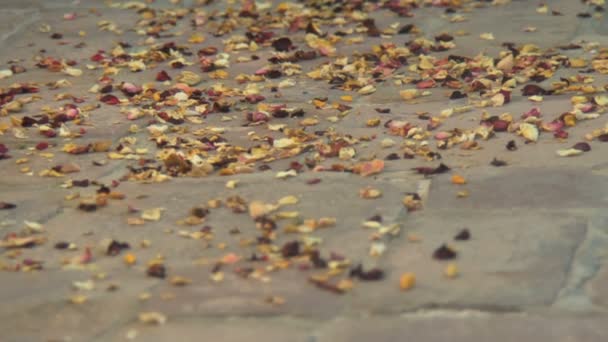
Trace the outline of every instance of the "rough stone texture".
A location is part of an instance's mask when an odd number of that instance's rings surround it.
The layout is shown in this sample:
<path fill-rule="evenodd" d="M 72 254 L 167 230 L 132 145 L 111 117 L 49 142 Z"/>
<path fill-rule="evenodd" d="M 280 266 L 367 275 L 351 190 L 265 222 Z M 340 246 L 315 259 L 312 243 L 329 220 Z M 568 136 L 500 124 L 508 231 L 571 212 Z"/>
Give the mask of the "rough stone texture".
<path fill-rule="evenodd" d="M 500 315 L 496 316 L 465 312 L 456 314 L 448 313 L 439 313 L 419 314 L 420 317 L 370 318 L 354 320 L 338 320 L 320 331 L 318 341 L 368 341 L 372 340 L 391 341 L 410 339 L 425 341 L 494 341 L 503 342 L 526 341 L 603 341 L 606 336 L 605 330 L 601 325 L 606 323 L 607 316 L 595 317 L 581 317 L 577 318 L 554 316 L 540 317 L 532 315 Z"/>
<path fill-rule="evenodd" d="M 604 118 L 582 122 L 568 129 L 571 138 L 563 143 L 543 132 L 538 143 L 530 144 L 510 133 L 497 133 L 477 151 L 441 150 L 441 160 L 401 159 L 387 162 L 381 174 L 366 179 L 349 173 L 305 171 L 296 177 L 277 181 L 276 172 L 286 170 L 293 161 L 303 162 L 303 156 L 273 162 L 269 171 L 223 177 L 177 178 L 165 183 L 149 185 L 121 180 L 129 167 L 137 165 L 137 160 L 109 160 L 103 167 L 92 164 L 108 157 L 100 152 L 73 157 L 59 151 L 65 143 L 85 144 L 106 139 L 116 146 L 127 136 L 138 138 L 135 147 L 156 151 L 155 143 L 147 139 L 146 120 L 126 121 L 120 107 L 101 105 L 91 116 L 83 139 L 53 139 L 52 156 L 41 156 L 30 147 L 46 140 L 32 129 L 25 138 L 17 138 L 10 132 L 0 136 L 0 143 L 10 145 L 12 158 L 0 161 L 0 200 L 18 203 L 18 210 L 0 211 L 0 235 L 22 230 L 25 220 L 43 223 L 48 241 L 45 245 L 16 252 L 2 250 L 2 267 L 27 259 L 44 261 L 43 272 L 0 272 L 0 341 L 8 341 L 243 341 L 247 340 L 321 342 L 330 341 L 606 341 L 608 317 L 608 217 L 605 210 L 608 204 L 608 143 L 591 142 L 592 151 L 573 158 L 557 158 L 555 151 L 583 140 L 585 134 L 606 124 Z M 3 70 L 13 58 L 29 68 L 27 72 L 0 81 L 0 88 L 19 82 L 43 82 L 42 101 L 31 103 L 18 116 L 40 113 L 45 106 L 60 107 L 53 97 L 68 91 L 95 103 L 95 95 L 86 91 L 100 77 L 100 71 L 84 68 L 98 49 L 110 50 L 119 40 L 143 44 L 143 38 L 129 29 L 136 18 L 134 11 L 106 7 L 106 1 L 62 1 L 3 0 L 0 11 L 0 60 Z M 367 268 L 379 267 L 387 272 L 381 282 L 356 282 L 354 290 L 342 295 L 320 290 L 306 280 L 317 270 L 301 270 L 297 259 L 290 269 L 267 273 L 267 280 L 241 279 L 234 271 L 239 265 L 265 269 L 269 264 L 252 262 L 223 266 L 224 281 L 218 284 L 209 279 L 215 260 L 260 234 L 247 213 L 235 215 L 225 208 L 214 210 L 201 225 L 178 226 L 193 205 L 234 195 L 270 202 L 292 194 L 301 202 L 281 209 L 299 211 L 301 219 L 336 217 L 337 225 L 309 235 L 321 239 L 325 256 L 334 251 Z M 490 7 L 463 14 L 468 21 L 451 24 L 445 20 L 445 9 L 420 8 L 413 19 L 382 12 L 373 16 L 381 26 L 414 21 L 428 40 L 438 33 L 464 30 L 471 34 L 457 37 L 457 48 L 437 55 L 486 53 L 496 55 L 506 41 L 537 44 L 544 48 L 591 40 L 603 47 L 608 43 L 606 19 L 576 19 L 575 14 L 586 9 L 578 0 L 549 1 L 550 8 L 562 11 L 566 16 L 537 15 L 534 2 L 515 0 L 501 8 Z M 354 96 L 351 113 L 336 123 L 329 122 L 329 111 L 315 108 L 310 99 L 326 97 L 331 104 L 344 95 L 325 83 L 303 78 L 296 87 L 283 89 L 277 94 L 267 92 L 267 102 L 300 107 L 321 121 L 313 130 L 330 130 L 370 140 L 357 146 L 357 158 L 383 158 L 400 150 L 400 137 L 390 136 L 383 127 L 365 128 L 365 121 L 377 117 L 424 124 L 417 112 L 437 113 L 446 108 L 465 105 L 467 100 L 446 100 L 444 90 L 434 89 L 432 95 L 405 105 L 399 95 L 399 87 L 387 81 L 371 96 Z M 79 191 L 81 197 L 92 196 L 100 186 L 65 189 L 61 185 L 70 180 L 88 179 L 104 184 L 121 181 L 117 189 L 128 196 L 89 214 L 76 209 L 78 200 L 65 201 L 65 196 Z M 510 112 L 515 118 L 537 105 L 547 120 L 571 109 L 570 95 L 547 96 L 543 103 L 530 103 L 516 88 L 507 106 L 484 108 L 490 116 Z M 225 127 L 224 137 L 236 145 L 254 147 L 248 133 L 277 138 L 283 135 L 260 127 L 245 127 L 241 110 L 205 118 L 205 125 Z M 386 224 L 397 223 L 403 228 L 400 236 L 384 240 L 388 251 L 381 257 L 368 256 L 374 231 L 361 228 L 362 222 L 378 213 Z M 43 48 L 48 56 L 76 59 L 85 74 L 76 78 L 37 69 L 31 58 Z M 168 275 L 190 278 L 193 284 L 183 287 L 172 286 L 169 280 L 145 277 L 147 262 L 160 255 L 164 256 Z M 110 257 L 100 251 L 99 242 L 107 238 L 129 243 L 138 261 L 130 267 L 121 262 L 124 255 Z M 468 180 L 467 185 L 452 185 L 449 174 L 425 178 L 410 169 L 420 166 L 435 166 L 441 161 Z M 391 42 L 401 46 L 412 38 L 406 34 L 390 38 L 368 38 L 364 44 L 341 45 L 340 54 L 370 51 L 371 45 Z M 417 191 L 427 181 L 431 187 L 422 210 L 408 213 L 401 203 L 404 194 Z M 232 64 L 226 84 L 235 87 L 234 76 L 262 68 L 271 54 L 261 49 L 258 61 Z M 482 111 L 476 108 L 448 119 L 440 130 L 476 126 Z M 165 207 L 161 221 L 130 227 L 126 219 L 141 215 L 128 210 Z M 59 178 L 38 178 L 40 171 L 75 160 L 82 171 Z M 139 84 L 151 81 L 163 65 L 140 73 L 121 72 L 114 78 Z M 147 326 L 137 321 L 138 312 L 160 311 L 169 317 L 163 326 Z M 449 262 L 432 260 L 432 251 L 446 242 L 458 252 L 458 258 Z M 211 243 L 185 238 L 184 234 L 199 231 L 206 224 L 214 229 L 215 238 Z M 408 292 L 398 290 L 398 278 L 404 271 L 416 274 L 416 286 Z M 64 264 L 81 257 L 88 246 L 93 252 L 93 264 L 72 269 Z M 99 20 L 112 20 L 125 30 L 123 36 L 97 30 Z M 357 192 L 367 185 L 383 191 L 381 200 L 363 200 Z M 49 91 L 43 84 L 67 78 L 73 86 Z M 465 226 L 472 232 L 471 241 L 453 241 L 453 236 Z M 72 282 L 93 280 L 95 289 L 76 292 Z M 455 263 L 460 275 L 448 280 L 443 273 L 448 263 Z M 27 157 L 32 176 L 20 171 L 16 159 Z M 569 68 L 538 84 L 545 87 L 558 77 L 573 76 Z M 64 241 L 76 244 L 77 250 L 56 250 L 53 244 Z M 303 73 L 330 59 L 301 62 Z M 82 306 L 69 303 L 68 299 L 79 293 L 89 298 Z M 209 35 L 203 46 L 221 45 L 222 38 Z M 478 39 L 481 32 L 493 32 L 497 39 L 489 42 Z M 303 236 L 279 234 L 278 245 Z M 509 164 L 501 169 L 488 165 L 496 157 Z M 387 137 L 395 141 L 395 147 L 382 148 L 379 143 Z M 597 86 L 606 84 L 608 76 L 593 74 Z M 520 149 L 508 152 L 504 145 L 514 139 Z M 63 13 L 78 12 L 75 21 L 63 21 Z M 169 1 L 155 1 L 154 8 L 171 8 Z M 174 30 L 191 30 L 188 22 L 180 21 Z M 236 189 L 226 189 L 227 180 L 240 180 Z M 59 42 L 48 38 L 53 31 L 65 35 Z M 245 256 L 255 253 L 254 246 L 238 250 Z M 522 31 L 527 24 L 538 27 L 536 34 Z M 49 34 L 38 31 L 43 23 L 53 26 Z M 580 56 L 580 50 L 560 51 L 570 57 Z M 378 114 L 374 108 L 391 108 L 391 114 Z M 268 303 L 273 296 L 286 300 L 283 304 Z M 130 135 L 130 125 L 136 124 L 143 130 Z M 225 7 L 227 2 L 217 1 L 209 9 Z M 299 117 L 281 121 L 295 127 Z M 307 185 L 306 181 L 321 177 L 321 184 Z M 470 194 L 464 199 L 455 195 L 465 189 Z M 205 77 L 200 88 L 216 82 Z M 182 70 L 198 71 L 196 64 Z M 279 231 L 291 221 L 280 221 Z M 146 249 L 141 244 L 145 239 L 152 244 Z M 180 71 L 166 68 L 173 77 Z M 294 44 L 306 46 L 299 37 Z M 182 1 L 188 7 L 195 1 Z"/>

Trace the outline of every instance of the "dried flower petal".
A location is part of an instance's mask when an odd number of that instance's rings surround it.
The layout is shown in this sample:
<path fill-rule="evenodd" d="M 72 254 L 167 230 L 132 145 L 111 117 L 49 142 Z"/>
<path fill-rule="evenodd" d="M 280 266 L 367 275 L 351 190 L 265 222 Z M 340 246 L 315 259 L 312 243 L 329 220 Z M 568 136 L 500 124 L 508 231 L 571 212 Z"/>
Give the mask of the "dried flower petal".
<path fill-rule="evenodd" d="M 380 280 L 384 278 L 384 272 L 378 268 L 374 268 L 364 272 L 362 265 L 360 264 L 354 268 L 350 270 L 349 276 L 352 278 L 356 277 L 362 280 L 369 281 L 375 281 Z"/>
<path fill-rule="evenodd" d="M 461 185 L 466 184 L 466 179 L 463 177 L 459 175 L 453 175 L 451 178 L 452 185 L 453 184 Z"/>
<path fill-rule="evenodd" d="M 419 167 L 413 168 L 417 173 L 425 175 L 431 175 L 445 173 L 451 170 L 450 169 L 446 164 L 440 163 L 440 165 L 435 168 L 429 167 Z"/>
<path fill-rule="evenodd" d="M 369 162 L 362 163 L 355 166 L 354 171 L 356 173 L 364 177 L 367 177 L 372 175 L 377 174 L 383 171 L 385 165 L 383 160 L 377 159 L 374 160 Z"/>
<path fill-rule="evenodd" d="M 0 210 L 2 210 L 13 209 L 17 207 L 16 205 L 11 203 L 0 201 Z"/>
<path fill-rule="evenodd" d="M 470 234 L 469 230 L 467 228 L 463 228 L 454 238 L 454 240 L 458 240 L 462 241 L 469 240 L 471 235 Z"/>
<path fill-rule="evenodd" d="M 382 196 L 382 192 L 379 190 L 371 187 L 367 187 L 359 190 L 359 195 L 361 198 L 368 199 L 374 199 L 378 198 Z"/>
<path fill-rule="evenodd" d="M 163 70 L 159 72 L 158 72 L 155 78 L 155 80 L 160 82 L 169 81 L 171 80 L 171 78 L 167 72 Z"/>
<path fill-rule="evenodd" d="M 120 101 L 116 96 L 109 94 L 108 94 L 101 97 L 100 100 L 102 102 L 109 105 L 116 105 L 120 103 Z"/>
<path fill-rule="evenodd" d="M 141 323 L 153 325 L 162 325 L 166 323 L 167 319 L 166 315 L 163 314 L 159 312 L 143 312 L 138 315 L 138 318 Z"/>
<path fill-rule="evenodd" d="M 496 158 L 494 158 L 490 163 L 490 165 L 497 167 L 501 167 L 506 166 L 508 165 L 506 161 L 500 160 Z"/>
<path fill-rule="evenodd" d="M 433 258 L 439 260 L 448 260 L 456 258 L 457 254 L 455 251 L 448 246 L 444 244 L 439 247 L 435 250 L 433 254 Z"/>
<path fill-rule="evenodd" d="M 571 148 L 579 150 L 583 152 L 587 152 L 591 150 L 591 146 L 586 142 L 581 142 L 577 143 Z"/>
<path fill-rule="evenodd" d="M 272 42 L 272 45 L 275 50 L 279 52 L 286 52 L 291 50 L 294 49 L 293 43 L 292 43 L 291 39 L 290 39 L 286 37 L 282 37 L 277 39 Z"/>
<path fill-rule="evenodd" d="M 412 273 L 405 273 L 400 276 L 399 281 L 399 286 L 402 291 L 406 291 L 411 289 L 415 286 L 416 280 L 415 275 Z"/>
<path fill-rule="evenodd" d="M 581 154 L 585 152 L 583 151 L 578 149 L 572 148 L 568 148 L 570 149 L 561 149 L 557 151 L 558 156 L 563 157 L 567 157 L 580 155 Z"/>
<path fill-rule="evenodd" d="M 455 264 L 450 263 L 450 264 L 447 265 L 444 271 L 444 275 L 448 278 L 452 279 L 457 277 L 458 275 L 458 270 Z"/>
<path fill-rule="evenodd" d="M 165 278 L 166 276 L 166 270 L 164 265 L 159 263 L 152 263 L 147 269 L 146 274 L 151 277 L 161 278 Z"/>
<path fill-rule="evenodd" d="M 539 132 L 538 128 L 534 125 L 527 123 L 523 123 L 521 124 L 520 125 L 520 134 L 529 141 L 535 142 L 537 141 L 539 136 Z"/>

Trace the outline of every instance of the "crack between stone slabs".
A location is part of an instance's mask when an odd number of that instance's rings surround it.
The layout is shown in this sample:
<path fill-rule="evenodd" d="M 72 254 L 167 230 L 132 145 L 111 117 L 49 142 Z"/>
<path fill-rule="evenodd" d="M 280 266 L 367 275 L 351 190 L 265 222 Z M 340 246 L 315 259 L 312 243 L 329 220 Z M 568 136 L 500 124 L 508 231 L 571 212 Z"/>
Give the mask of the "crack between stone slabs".
<path fill-rule="evenodd" d="M 24 29 L 24 28 L 37 21 L 41 18 L 40 15 L 40 11 L 37 9 L 31 9 L 29 10 L 12 10 L 15 12 L 22 12 L 23 15 L 27 15 L 29 18 L 23 21 L 17 25 L 14 29 L 9 32 L 5 33 L 0 36 L 0 42 L 6 42 L 8 39 Z"/>
<path fill-rule="evenodd" d="M 55 211 L 48 214 L 37 221 L 42 224 L 46 223 L 51 220 L 55 218 L 64 213 L 65 209 L 66 208 L 62 206 L 58 206 Z"/>
<path fill-rule="evenodd" d="M 347 311 L 340 313 L 333 317 L 323 320 L 313 316 L 292 314 L 278 313 L 233 314 L 205 314 L 201 313 L 197 314 L 182 313 L 173 315 L 168 315 L 169 322 L 173 316 L 174 319 L 193 319 L 198 318 L 210 320 L 241 319 L 278 320 L 288 318 L 293 320 L 313 323 L 328 322 L 338 319 L 347 318 L 359 318 L 408 317 L 418 315 L 428 315 L 435 313 L 459 315 L 463 312 L 475 312 L 479 314 L 490 315 L 523 314 L 526 312 L 518 307 L 507 307 L 488 305 L 476 305 L 466 306 L 435 304 L 427 304 L 414 309 L 394 312 L 369 312 L 363 311 L 359 312 Z"/>
<path fill-rule="evenodd" d="M 585 232 L 583 237 L 576 247 L 573 250 L 570 256 L 567 264 L 566 273 L 562 282 L 555 296 L 551 302 L 551 306 L 554 306 L 558 300 L 562 295 L 562 293 L 566 288 L 571 277 L 573 268 L 574 268 L 574 264 L 576 260 L 576 255 L 582 250 L 585 243 L 590 233 L 590 223 L 588 219 L 585 228 Z"/>
<path fill-rule="evenodd" d="M 121 328 L 138 321 L 137 314 L 140 312 L 141 302 L 137 301 L 132 310 L 130 310 L 128 315 L 123 319 L 118 319 L 110 324 L 109 326 L 102 330 L 98 333 L 90 338 L 90 342 L 98 341 L 102 342 L 107 341 L 108 335 L 116 332 L 120 330 Z M 138 292 L 151 292 L 153 289 L 162 285 L 162 281 L 157 283 L 149 286 Z"/>
<path fill-rule="evenodd" d="M 592 280 L 602 266 L 601 260 L 603 256 L 602 250 L 608 240 L 608 235 L 604 232 L 594 227 L 591 220 L 587 218 L 587 222 L 585 234 L 581 242 L 574 251 L 568 264 L 567 273 L 564 280 L 550 306 L 575 310 L 586 309 L 584 310 L 606 311 L 606 308 L 600 308 L 593 304 L 585 293 L 584 288 L 587 283 Z M 603 238 L 603 241 L 599 240 Z"/>
<path fill-rule="evenodd" d="M 606 212 L 606 208 L 568 208 L 567 210 L 558 208 L 548 208 L 526 207 L 512 207 L 507 208 L 495 208 L 487 209 L 479 208 L 477 209 L 473 208 L 465 209 L 433 208 L 429 209 L 423 208 L 420 212 L 426 215 L 431 214 L 462 214 L 463 212 L 488 214 L 492 213 L 499 214 L 507 214 L 512 215 L 514 211 L 524 214 L 534 214 L 543 215 L 562 214 L 567 213 L 573 215 L 587 216 L 601 214 Z"/>
<path fill-rule="evenodd" d="M 288 183 L 288 182 L 299 181 L 303 183 L 310 178 L 317 178 L 321 176 L 329 174 L 327 181 L 333 180 L 332 176 L 344 184 L 359 184 L 355 181 L 349 182 L 356 179 L 376 181 L 386 183 L 390 183 L 391 179 L 385 179 L 380 177 L 374 178 L 366 178 L 351 173 L 343 172 L 314 172 L 302 173 L 293 178 L 289 178 L 285 180 L 277 179 L 274 172 L 262 172 L 260 173 L 246 173 L 227 176 L 222 176 L 214 174 L 204 177 L 174 177 L 170 180 L 182 181 L 201 182 L 212 182 L 227 181 L 231 179 L 248 180 L 263 178 L 268 181 L 280 181 Z M 414 179 L 412 179 L 412 184 L 414 183 Z M 139 182 L 133 182 L 134 184 Z"/>
<path fill-rule="evenodd" d="M 342 315 L 337 315 L 329 319 L 320 319 L 312 317 L 296 316 L 288 314 L 264 315 L 248 315 L 214 316 L 184 314 L 168 316 L 168 324 L 176 321 L 180 322 L 191 321 L 201 319 L 195 323 L 207 324 L 211 324 L 228 321 L 234 328 L 238 328 L 238 323 L 253 322 L 272 322 L 282 324 L 295 324 L 296 326 L 312 328 L 307 337 L 307 341 L 313 342 L 323 338 L 323 330 L 329 326 L 343 320 L 361 320 L 377 318 L 391 318 L 401 320 L 430 320 L 438 318 L 457 319 L 461 320 L 498 317 L 542 317 L 547 315 L 541 314 L 531 314 L 521 311 L 487 311 L 471 308 L 465 308 L 461 309 L 421 309 L 405 312 L 400 314 Z M 97 335 L 92 341 L 103 341 L 111 333 L 115 333 L 130 324 L 137 322 L 136 318 L 123 321 L 123 324 L 114 324 L 103 333 Z"/>
<path fill-rule="evenodd" d="M 514 306 L 505 306 L 488 304 L 470 305 L 462 305 L 444 304 L 431 303 L 422 305 L 418 308 L 410 310 L 404 310 L 399 313 L 400 316 L 414 314 L 422 312 L 450 312 L 455 313 L 465 311 L 474 311 L 480 313 L 497 315 L 502 314 L 506 314 L 523 313 L 524 311 L 522 308 Z"/>
<path fill-rule="evenodd" d="M 41 224 L 44 224 L 53 219 L 64 213 L 64 209 L 65 209 L 63 206 L 59 206 L 55 209 L 56 210 L 45 215 L 40 219 L 39 219 L 35 221 Z M 13 224 L 5 226 L 0 225 L 0 232 L 3 232 L 14 228 Z M 15 220 L 12 221 L 16 224 L 18 222 Z"/>

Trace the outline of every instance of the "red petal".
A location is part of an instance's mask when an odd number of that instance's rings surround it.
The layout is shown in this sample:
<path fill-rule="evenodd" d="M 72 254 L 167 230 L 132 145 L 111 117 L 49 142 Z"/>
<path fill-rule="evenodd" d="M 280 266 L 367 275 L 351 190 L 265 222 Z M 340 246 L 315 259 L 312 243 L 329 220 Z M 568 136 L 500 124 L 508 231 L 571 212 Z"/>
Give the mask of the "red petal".
<path fill-rule="evenodd" d="M 49 146 L 50 145 L 46 142 L 41 142 L 39 143 L 34 147 L 38 150 L 44 150 L 48 148 Z"/>
<path fill-rule="evenodd" d="M 559 130 L 554 133 L 554 137 L 560 139 L 564 139 L 568 138 L 568 132 L 563 130 Z"/>
<path fill-rule="evenodd" d="M 120 103 L 119 99 L 115 96 L 110 94 L 106 94 L 108 95 L 105 95 L 100 98 L 100 101 L 105 103 L 109 105 L 116 105 Z"/>
<path fill-rule="evenodd" d="M 156 75 L 156 81 L 162 82 L 167 81 L 172 79 L 165 70 L 161 71 Z"/>
<path fill-rule="evenodd" d="M 436 86 L 436 82 L 432 79 L 428 79 L 417 83 L 416 86 L 419 89 L 423 89 L 432 88 Z"/>
<path fill-rule="evenodd" d="M 99 62 L 103 60 L 105 58 L 102 52 L 98 52 L 89 59 L 94 62 Z"/>
<path fill-rule="evenodd" d="M 537 107 L 535 107 L 530 110 L 522 115 L 522 118 L 535 117 L 540 117 L 541 115 L 540 109 Z"/>

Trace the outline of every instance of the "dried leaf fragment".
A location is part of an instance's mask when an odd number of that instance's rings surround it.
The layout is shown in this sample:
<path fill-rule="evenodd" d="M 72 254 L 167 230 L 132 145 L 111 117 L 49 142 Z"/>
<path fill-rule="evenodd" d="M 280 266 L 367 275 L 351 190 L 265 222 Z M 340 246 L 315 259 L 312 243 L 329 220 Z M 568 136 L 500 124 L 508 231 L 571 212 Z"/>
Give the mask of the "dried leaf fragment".
<path fill-rule="evenodd" d="M 383 160 L 379 159 L 376 159 L 369 162 L 360 163 L 355 166 L 353 171 L 364 177 L 367 177 L 379 173 L 383 170 L 385 165 Z"/>
<path fill-rule="evenodd" d="M 166 323 L 167 319 L 166 315 L 163 314 L 159 312 L 143 312 L 138 315 L 138 318 L 141 323 L 153 325 L 161 325 Z"/>
<path fill-rule="evenodd" d="M 86 296 L 79 294 L 75 295 L 74 295 L 69 298 L 69 302 L 73 304 L 79 305 L 85 303 L 88 299 Z"/>
<path fill-rule="evenodd" d="M 422 208 L 422 198 L 416 193 L 412 193 L 410 194 L 406 194 L 402 201 L 403 205 L 407 208 L 408 212 L 418 210 Z"/>
<path fill-rule="evenodd" d="M 229 189 L 235 189 L 237 186 L 239 182 L 239 180 L 229 180 L 228 182 L 227 180 L 225 187 Z"/>
<path fill-rule="evenodd" d="M 523 123 L 521 124 L 520 125 L 519 132 L 525 139 L 529 141 L 535 142 L 537 141 L 539 136 L 539 132 L 538 127 L 529 123 Z"/>
<path fill-rule="evenodd" d="M 373 85 L 366 85 L 357 91 L 359 94 L 366 95 L 373 93 L 377 90 L 376 89 Z"/>
<path fill-rule="evenodd" d="M 177 81 L 187 84 L 189 86 L 195 86 L 201 82 L 203 78 L 199 75 L 193 72 L 189 71 L 182 71 L 176 78 Z"/>
<path fill-rule="evenodd" d="M 249 213 L 252 218 L 258 218 L 266 215 L 272 212 L 277 209 L 277 206 L 259 201 L 253 201 L 249 203 Z"/>
<path fill-rule="evenodd" d="M 278 201 L 277 205 L 280 206 L 282 206 L 296 204 L 300 201 L 299 200 L 296 196 L 290 195 L 288 196 L 283 197 Z"/>
<path fill-rule="evenodd" d="M 143 211 L 141 215 L 141 219 L 148 221 L 159 221 L 161 217 L 163 209 L 164 208 L 151 208 L 153 209 L 148 209 Z"/>
<path fill-rule="evenodd" d="M 328 280 L 324 279 L 319 279 L 315 277 L 311 277 L 310 276 L 309 281 L 318 287 L 318 288 L 332 292 L 336 294 L 344 294 L 347 290 L 343 288 L 329 282 Z"/>
<path fill-rule="evenodd" d="M 418 89 L 406 89 L 401 91 L 400 91 L 399 95 L 400 93 L 401 98 L 407 101 L 410 100 L 412 100 L 420 96 L 420 93 Z"/>
<path fill-rule="evenodd" d="M 382 192 L 380 190 L 370 187 L 366 187 L 364 188 L 359 190 L 359 195 L 361 198 L 368 199 L 374 199 L 378 198 L 382 196 Z"/>
<path fill-rule="evenodd" d="M 481 35 L 480 33 L 480 38 L 484 40 L 495 40 L 495 38 L 493 34 L 491 33 L 482 33 Z"/>
<path fill-rule="evenodd" d="M 10 238 L 0 241 L 0 247 L 5 248 L 27 248 L 44 243 L 47 240 L 41 236 L 30 236 L 28 237 L 24 237 L 20 238 L 18 237 L 14 238 Z"/>
<path fill-rule="evenodd" d="M 192 280 L 184 277 L 178 276 L 172 276 L 170 280 L 171 285 L 181 287 L 188 285 L 192 283 Z"/>
<path fill-rule="evenodd" d="M 584 153 L 584 151 L 578 149 L 572 148 L 568 148 L 570 149 L 561 149 L 556 151 L 557 155 L 561 157 L 568 157 L 580 155 Z"/>

